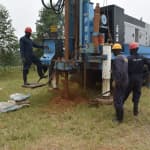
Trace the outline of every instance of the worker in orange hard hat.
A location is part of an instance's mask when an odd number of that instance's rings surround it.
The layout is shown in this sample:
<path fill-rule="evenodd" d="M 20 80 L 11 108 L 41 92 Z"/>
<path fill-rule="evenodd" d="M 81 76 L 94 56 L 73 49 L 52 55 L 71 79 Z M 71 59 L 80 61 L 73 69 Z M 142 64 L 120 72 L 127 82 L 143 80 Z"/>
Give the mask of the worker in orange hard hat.
<path fill-rule="evenodd" d="M 127 88 L 128 82 L 128 62 L 126 57 L 122 55 L 121 54 L 122 48 L 121 44 L 117 43 L 115 43 L 112 47 L 112 52 L 113 52 L 115 57 L 113 61 L 112 62 L 112 76 L 114 84 L 114 91 L 113 93 L 114 105 L 116 113 L 116 117 L 114 121 L 120 122 L 119 123 L 123 121 L 124 112 L 123 105 L 123 100 L 126 88 Z"/>
<path fill-rule="evenodd" d="M 25 29 L 25 33 L 30 33 L 31 35 L 32 31 L 31 27 L 26 27 Z"/>
<path fill-rule="evenodd" d="M 133 112 L 134 116 L 137 116 L 139 112 L 138 106 L 140 97 L 141 95 L 141 89 L 143 82 L 143 77 L 144 65 L 147 64 L 150 71 L 150 64 L 149 60 L 138 54 L 139 44 L 137 42 L 133 42 L 129 44 L 130 57 L 129 55 L 128 58 L 128 68 L 129 82 L 128 87 L 125 94 L 124 101 L 126 100 L 131 92 L 133 92 L 133 98 L 132 96 L 133 106 Z"/>
<path fill-rule="evenodd" d="M 20 38 L 20 52 L 23 64 L 23 77 L 24 85 L 28 85 L 29 83 L 27 81 L 27 75 L 29 71 L 29 69 L 32 63 L 34 63 L 37 67 L 37 71 L 40 78 L 40 79 L 45 78 L 43 70 L 42 65 L 39 59 L 34 55 L 33 51 L 33 47 L 40 48 L 44 48 L 44 46 L 40 45 L 38 45 L 31 40 L 30 38 L 32 33 L 32 31 L 31 27 L 26 27 L 25 30 L 25 34 L 24 36 Z"/>

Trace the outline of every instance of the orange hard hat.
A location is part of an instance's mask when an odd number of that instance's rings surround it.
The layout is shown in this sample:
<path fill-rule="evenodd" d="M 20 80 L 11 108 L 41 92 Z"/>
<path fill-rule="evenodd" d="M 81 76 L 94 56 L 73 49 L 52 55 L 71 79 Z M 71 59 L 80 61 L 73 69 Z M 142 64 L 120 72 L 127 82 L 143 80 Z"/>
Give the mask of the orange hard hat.
<path fill-rule="evenodd" d="M 139 44 L 137 42 L 133 42 L 129 44 L 129 48 L 130 50 L 139 48 Z"/>
<path fill-rule="evenodd" d="M 25 30 L 25 32 L 30 33 L 32 33 L 32 31 L 31 27 L 26 27 Z"/>

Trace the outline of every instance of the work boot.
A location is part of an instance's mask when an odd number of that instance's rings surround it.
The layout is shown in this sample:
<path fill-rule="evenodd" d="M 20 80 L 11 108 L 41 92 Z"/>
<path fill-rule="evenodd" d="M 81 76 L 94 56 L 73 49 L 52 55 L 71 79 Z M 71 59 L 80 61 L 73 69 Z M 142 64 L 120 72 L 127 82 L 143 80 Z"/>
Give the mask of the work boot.
<path fill-rule="evenodd" d="M 122 123 L 123 121 L 123 110 L 119 109 L 116 109 L 116 118 L 113 119 L 113 123 L 114 122 Z"/>
<path fill-rule="evenodd" d="M 122 108 L 120 111 L 119 121 L 122 122 L 123 122 L 124 112 Z"/>
<path fill-rule="evenodd" d="M 138 109 L 138 104 L 134 104 L 133 108 L 133 112 L 134 116 L 137 116 L 139 112 Z"/>
<path fill-rule="evenodd" d="M 26 85 L 30 85 L 30 83 L 26 82 L 24 82 L 25 87 Z"/>
<path fill-rule="evenodd" d="M 46 78 L 49 76 L 47 75 L 43 75 L 41 76 L 40 76 L 39 80 L 36 82 L 40 82 L 41 79 Z"/>
<path fill-rule="evenodd" d="M 112 120 L 112 122 L 117 123 L 119 124 L 123 122 L 123 120 L 118 120 L 117 117 L 114 117 Z"/>
<path fill-rule="evenodd" d="M 27 81 L 27 77 L 28 71 L 27 70 L 23 70 L 23 77 L 24 85 L 28 85 Z"/>
<path fill-rule="evenodd" d="M 47 72 L 48 68 L 47 66 L 42 66 L 43 73 L 45 74 Z"/>

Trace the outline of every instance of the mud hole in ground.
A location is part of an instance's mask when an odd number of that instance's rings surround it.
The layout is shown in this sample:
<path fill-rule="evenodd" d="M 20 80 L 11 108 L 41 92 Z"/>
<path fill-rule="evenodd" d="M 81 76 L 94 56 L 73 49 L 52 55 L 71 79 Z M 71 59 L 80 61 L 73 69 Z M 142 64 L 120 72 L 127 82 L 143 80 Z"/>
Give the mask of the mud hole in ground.
<path fill-rule="evenodd" d="M 85 93 L 83 91 L 78 84 L 79 83 L 72 82 L 69 87 L 69 92 L 67 97 L 66 94 L 66 93 L 64 88 L 60 89 L 53 90 L 50 92 L 53 92 L 55 96 L 54 97 L 54 98 L 49 100 L 49 102 L 48 106 L 45 106 L 47 107 L 42 109 L 43 111 L 56 112 L 62 112 L 70 110 L 74 107 L 80 104 L 87 104 L 89 100 Z"/>

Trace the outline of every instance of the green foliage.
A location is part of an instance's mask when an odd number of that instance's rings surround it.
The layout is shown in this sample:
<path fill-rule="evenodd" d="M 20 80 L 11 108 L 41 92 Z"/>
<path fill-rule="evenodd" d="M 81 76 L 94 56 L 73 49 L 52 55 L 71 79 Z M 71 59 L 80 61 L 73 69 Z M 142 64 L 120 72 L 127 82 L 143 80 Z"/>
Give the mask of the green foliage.
<path fill-rule="evenodd" d="M 1 5 L 0 6 L 0 65 L 6 66 L 5 65 L 15 64 L 18 59 L 18 58 L 15 57 L 18 56 L 18 43 L 17 38 L 14 33 L 15 30 L 14 29 L 11 24 L 12 20 L 10 19 L 9 18 L 9 14 L 5 7 Z"/>
<path fill-rule="evenodd" d="M 64 25 L 63 21 L 64 19 L 62 14 L 57 14 L 51 9 L 46 9 L 44 6 L 39 12 L 39 20 L 36 21 L 36 33 L 34 34 L 32 34 L 32 38 L 33 38 L 35 42 L 41 44 L 44 38 L 48 38 L 56 35 L 57 37 L 61 37 L 63 33 L 63 23 Z M 42 49 L 38 49 L 34 48 L 35 55 L 38 57 L 41 57 L 39 56 L 43 55 L 43 51 Z M 57 28 L 57 34 L 56 32 L 54 33 L 51 32 L 50 29 L 51 26 L 56 26 Z"/>
<path fill-rule="evenodd" d="M 37 36 L 39 39 L 43 39 L 43 38 L 46 34 L 46 36 L 48 35 L 49 37 L 50 33 L 50 26 L 56 25 L 58 28 L 58 25 L 60 29 L 62 25 L 62 21 L 63 19 L 62 14 L 57 14 L 51 9 L 42 8 L 40 12 L 39 10 L 39 18 L 41 19 L 37 20 L 36 24 L 37 32 Z M 62 33 L 62 30 L 61 31 Z"/>

